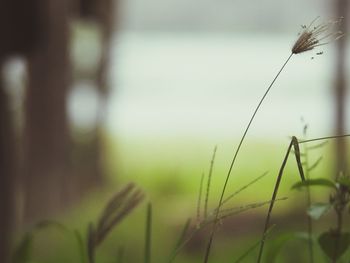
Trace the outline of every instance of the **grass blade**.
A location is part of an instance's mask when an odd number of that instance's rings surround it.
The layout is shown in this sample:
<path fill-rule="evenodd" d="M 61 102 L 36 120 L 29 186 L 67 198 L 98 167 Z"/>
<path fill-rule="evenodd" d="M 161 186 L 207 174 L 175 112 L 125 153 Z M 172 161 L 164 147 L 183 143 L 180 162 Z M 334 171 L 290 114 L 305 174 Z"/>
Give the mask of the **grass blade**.
<path fill-rule="evenodd" d="M 222 210 L 220 212 L 220 220 L 222 220 L 226 218 L 231 216 L 236 215 L 249 210 L 258 208 L 271 203 L 274 202 L 287 200 L 287 198 L 285 197 L 277 199 L 255 203 L 249 204 L 244 206 L 238 207 Z"/>
<path fill-rule="evenodd" d="M 215 146 L 213 152 L 212 158 L 211 160 L 209 172 L 207 181 L 207 185 L 205 201 L 204 208 L 204 218 L 208 217 L 207 216 L 208 204 L 209 199 L 209 195 L 211 183 L 213 168 L 215 160 L 217 148 L 217 146 Z"/>
<path fill-rule="evenodd" d="M 294 150 L 294 153 L 298 168 L 300 176 L 302 181 L 305 181 L 305 177 L 301 160 L 301 154 L 299 146 L 298 140 L 294 135 L 292 138 L 292 142 Z"/>
<path fill-rule="evenodd" d="M 318 166 L 321 161 L 322 161 L 323 157 L 322 156 L 320 157 L 309 167 L 308 168 L 308 172 L 310 172 Z"/>
<path fill-rule="evenodd" d="M 122 246 L 118 248 L 117 260 L 116 263 L 123 263 L 124 261 L 124 253 L 125 255 L 124 247 Z"/>
<path fill-rule="evenodd" d="M 238 194 L 250 186 L 258 181 L 264 177 L 269 173 L 267 172 L 265 172 L 265 173 L 261 175 L 253 180 L 236 191 L 232 194 L 227 197 L 227 198 L 223 200 L 222 205 L 226 203 Z"/>
<path fill-rule="evenodd" d="M 81 263 L 83 263 L 87 262 L 86 253 L 84 242 L 84 240 L 81 234 L 78 230 L 74 230 L 74 234 L 77 241 L 78 247 Z"/>
<path fill-rule="evenodd" d="M 201 222 L 200 221 L 201 214 L 201 210 L 202 194 L 203 188 L 204 176 L 204 172 L 201 177 L 201 179 L 200 184 L 198 197 L 197 202 L 197 223 Z"/>
<path fill-rule="evenodd" d="M 170 257 L 169 263 L 173 262 L 174 258 L 175 259 L 177 252 L 181 246 L 181 245 L 185 239 L 187 232 L 188 232 L 191 221 L 191 219 L 189 218 L 184 225 L 184 226 L 173 250 Z"/>
<path fill-rule="evenodd" d="M 267 231 L 269 227 L 270 220 L 274 204 L 274 202 L 276 199 L 279 187 L 288 158 L 293 145 L 293 140 L 292 140 L 287 150 L 287 152 L 285 156 L 279 171 L 271 199 L 272 201 L 270 204 L 265 222 L 265 224 L 261 241 L 260 246 L 257 262 L 258 263 L 262 262 L 261 261 L 264 248 L 265 240 L 265 236 Z"/>
<path fill-rule="evenodd" d="M 257 242 L 252 245 L 249 249 L 236 260 L 235 259 L 234 263 L 239 263 L 249 255 L 254 249 L 258 247 L 261 241 L 262 240 L 258 240 Z M 265 239 L 267 235 L 270 234 L 271 230 L 276 226 L 274 225 L 273 225 L 266 231 L 265 235 Z"/>
<path fill-rule="evenodd" d="M 146 224 L 145 243 L 145 252 L 144 263 L 150 263 L 151 261 L 151 243 L 152 225 L 152 204 L 150 203 L 148 203 L 147 210 L 146 220 Z"/>

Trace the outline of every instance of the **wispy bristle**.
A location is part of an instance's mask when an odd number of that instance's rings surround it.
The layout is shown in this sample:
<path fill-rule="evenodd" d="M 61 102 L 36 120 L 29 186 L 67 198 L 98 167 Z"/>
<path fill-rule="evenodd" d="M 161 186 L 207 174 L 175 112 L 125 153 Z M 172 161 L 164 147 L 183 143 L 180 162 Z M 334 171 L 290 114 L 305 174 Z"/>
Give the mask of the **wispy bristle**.
<path fill-rule="evenodd" d="M 319 46 L 327 44 L 331 41 L 337 40 L 343 36 L 343 34 L 341 31 L 333 32 L 333 27 L 341 22 L 343 18 L 341 18 L 314 26 L 314 24 L 318 18 L 312 21 L 309 26 L 302 25 L 303 31 L 299 35 L 299 37 L 295 43 L 292 48 L 292 54 L 299 54 L 313 49 Z"/>

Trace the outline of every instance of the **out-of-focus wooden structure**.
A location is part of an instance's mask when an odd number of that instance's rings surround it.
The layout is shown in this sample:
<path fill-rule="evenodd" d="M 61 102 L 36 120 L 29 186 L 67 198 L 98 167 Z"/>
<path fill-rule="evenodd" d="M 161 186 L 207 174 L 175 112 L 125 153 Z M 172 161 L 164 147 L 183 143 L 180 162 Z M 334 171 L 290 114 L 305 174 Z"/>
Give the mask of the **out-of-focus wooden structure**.
<path fill-rule="evenodd" d="M 0 5 L 0 67 L 14 55 L 23 58 L 26 64 L 27 78 L 23 111 L 24 120 L 23 131 L 17 132 L 14 127 L 9 97 L 4 86 L 4 82 L 0 79 L 0 234 L 0 262 L 9 262 L 9 248 L 12 224 L 16 222 L 14 214 L 14 202 L 16 198 L 22 197 L 23 212 L 21 212 L 22 222 L 28 223 L 37 221 L 66 207 L 79 197 L 80 184 L 93 178 L 94 182 L 102 182 L 103 173 L 99 156 L 101 147 L 99 129 L 96 127 L 96 135 L 89 148 L 94 152 L 93 160 L 87 161 L 87 165 L 99 167 L 91 170 L 96 174 L 87 177 L 82 174 L 73 174 L 71 167 L 71 153 L 73 145 L 67 115 L 67 100 L 68 92 L 71 87 L 72 78 L 70 52 L 70 24 L 75 19 L 88 19 L 94 21 L 100 29 L 103 37 L 102 54 L 95 82 L 101 96 L 106 98 L 108 91 L 106 77 L 110 47 L 109 43 L 113 32 L 114 16 L 114 0 L 34 0 L 30 1 L 10 0 L 1 0 Z"/>
<path fill-rule="evenodd" d="M 344 134 L 349 131 L 345 130 L 348 118 L 346 115 L 346 97 L 348 93 L 347 72 L 347 37 L 349 22 L 349 0 L 338 0 L 334 2 L 335 8 L 336 17 L 343 17 L 343 20 L 341 24 L 341 29 L 345 36 L 339 39 L 336 43 L 336 55 L 335 59 L 334 80 L 334 91 L 335 97 L 334 101 L 335 105 L 335 133 L 339 135 Z M 341 138 L 336 141 L 336 147 L 335 151 L 336 161 L 336 173 L 342 172 L 346 172 L 348 163 L 347 138 Z"/>

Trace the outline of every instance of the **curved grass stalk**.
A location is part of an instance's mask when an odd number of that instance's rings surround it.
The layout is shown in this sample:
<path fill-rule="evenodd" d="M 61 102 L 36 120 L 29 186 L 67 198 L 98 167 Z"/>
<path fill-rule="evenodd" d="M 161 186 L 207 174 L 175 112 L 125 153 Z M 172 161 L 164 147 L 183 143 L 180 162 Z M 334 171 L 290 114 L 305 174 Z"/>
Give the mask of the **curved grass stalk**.
<path fill-rule="evenodd" d="M 201 175 L 201 179 L 200 184 L 198 197 L 197 202 L 197 222 L 201 221 L 200 220 L 201 212 L 202 194 L 203 189 L 204 175 L 205 177 L 204 173 Z"/>
<path fill-rule="evenodd" d="M 152 229 L 152 204 L 150 203 L 148 203 L 147 207 L 146 222 L 145 241 L 145 250 L 144 263 L 150 263 L 151 261 L 151 247 Z"/>
<path fill-rule="evenodd" d="M 305 181 L 305 178 L 303 168 L 301 163 L 300 152 L 299 146 L 297 138 L 293 136 L 286 153 L 279 171 L 273 192 L 265 223 L 262 237 L 258 256 L 257 263 L 260 263 L 262 258 L 265 242 L 266 233 L 269 227 L 272 211 L 276 200 L 279 187 L 283 174 L 286 165 L 288 160 L 289 155 L 293 147 L 294 149 L 294 153 L 297 164 L 298 170 L 302 181 Z"/>
<path fill-rule="evenodd" d="M 206 218 L 208 214 L 207 215 L 208 207 L 209 195 L 211 183 L 212 176 L 214 164 L 216 155 L 217 147 L 218 146 L 215 146 L 213 152 L 212 158 L 210 164 L 209 172 L 207 182 L 207 186 L 205 199 L 204 208 L 204 217 Z"/>
<path fill-rule="evenodd" d="M 274 78 L 263 95 L 254 111 L 242 136 L 237 148 L 235 152 L 228 171 L 223 187 L 219 201 L 218 208 L 216 212 L 214 222 L 209 240 L 206 250 L 205 254 L 204 263 L 207 263 L 209 259 L 209 256 L 214 236 L 217 226 L 219 219 L 220 208 L 222 205 L 224 196 L 232 171 L 234 165 L 236 161 L 238 155 L 240 151 L 242 145 L 253 121 L 255 117 L 263 102 L 281 73 L 292 57 L 294 53 L 292 52 L 288 57 Z"/>

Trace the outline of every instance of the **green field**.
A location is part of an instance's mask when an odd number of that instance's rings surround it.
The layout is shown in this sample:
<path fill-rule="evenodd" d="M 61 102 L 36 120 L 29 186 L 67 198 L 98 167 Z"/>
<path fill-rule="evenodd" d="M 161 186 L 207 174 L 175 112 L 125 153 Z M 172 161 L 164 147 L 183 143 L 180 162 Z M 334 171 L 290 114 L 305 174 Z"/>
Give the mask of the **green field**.
<path fill-rule="evenodd" d="M 184 224 L 188 218 L 192 218 L 192 229 L 194 229 L 197 215 L 197 204 L 201 174 L 208 174 L 214 144 L 210 140 L 169 138 L 164 139 L 154 138 L 135 139 L 121 139 L 117 141 L 110 139 L 106 140 L 106 164 L 108 176 L 105 186 L 84 198 L 83 202 L 55 220 L 62 223 L 72 230 L 78 229 L 85 237 L 89 221 L 95 222 L 108 199 L 126 183 L 133 182 L 146 193 L 146 200 L 129 216 L 109 234 L 106 240 L 98 250 L 96 257 L 98 262 L 118 262 L 118 254 L 123 250 L 124 262 L 143 262 L 146 218 L 146 204 L 150 202 L 153 207 L 152 236 L 152 262 L 167 262 Z M 226 207 L 238 207 L 270 200 L 277 174 L 289 143 L 287 138 L 284 144 L 271 141 L 249 140 L 243 147 L 229 182 L 226 195 L 236 191 L 265 172 L 269 173 L 260 180 L 241 192 L 228 203 Z M 214 240 L 214 245 L 211 257 L 213 262 L 233 262 L 260 238 L 267 209 L 266 205 L 233 216 L 222 221 Z M 288 197 L 287 200 L 276 202 L 271 222 L 276 224 L 267 243 L 266 255 L 269 256 L 269 245 L 272 251 L 278 251 L 273 244 L 277 242 L 273 240 L 280 234 L 293 231 L 306 232 L 306 196 L 303 191 L 291 190 L 293 184 L 300 180 L 294 156 L 291 154 L 279 191 L 279 197 Z M 81 262 L 78 244 L 73 233 L 69 233 L 53 228 L 48 228 L 37 233 L 33 247 L 33 262 Z M 218 148 L 214 165 L 208 203 L 210 211 L 217 205 L 236 142 L 225 141 L 216 144 Z M 211 227 L 207 227 L 196 234 L 179 253 L 174 262 L 202 262 Z M 323 155 L 323 161 L 310 173 L 311 177 L 330 177 L 332 168 L 332 143 L 309 153 L 310 163 Z M 281 262 L 307 262 L 307 242 L 298 240 L 290 241 L 282 251 L 286 256 Z M 328 201 L 328 188 L 315 187 L 312 194 L 314 201 Z M 314 228 L 316 234 L 332 225 L 332 217 L 327 215 L 325 219 L 315 223 Z M 254 262 L 257 252 L 255 248 L 243 262 Z M 321 263 L 322 255 L 316 245 L 317 255 Z M 298 253 L 288 255 L 288 249 L 295 249 Z"/>

